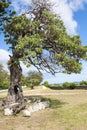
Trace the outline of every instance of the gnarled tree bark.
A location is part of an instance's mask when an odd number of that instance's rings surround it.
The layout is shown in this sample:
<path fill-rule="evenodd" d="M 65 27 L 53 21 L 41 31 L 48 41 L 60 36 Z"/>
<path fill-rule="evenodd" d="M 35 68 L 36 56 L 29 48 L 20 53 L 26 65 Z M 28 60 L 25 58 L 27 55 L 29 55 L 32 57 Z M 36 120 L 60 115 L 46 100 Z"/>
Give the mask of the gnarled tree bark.
<path fill-rule="evenodd" d="M 22 108 L 23 105 L 23 109 L 25 105 L 24 98 L 22 88 L 21 89 L 20 84 L 22 73 L 22 71 L 19 60 L 18 60 L 16 56 L 16 59 L 14 55 L 12 56 L 10 56 L 9 64 L 10 76 L 10 85 L 8 91 L 6 102 L 6 105 L 9 106 L 12 104 L 18 103 L 20 105 L 16 107 L 18 108 L 16 108 L 15 106 L 14 114 L 15 113 L 19 112 Z M 18 112 L 17 110 L 18 109 Z"/>

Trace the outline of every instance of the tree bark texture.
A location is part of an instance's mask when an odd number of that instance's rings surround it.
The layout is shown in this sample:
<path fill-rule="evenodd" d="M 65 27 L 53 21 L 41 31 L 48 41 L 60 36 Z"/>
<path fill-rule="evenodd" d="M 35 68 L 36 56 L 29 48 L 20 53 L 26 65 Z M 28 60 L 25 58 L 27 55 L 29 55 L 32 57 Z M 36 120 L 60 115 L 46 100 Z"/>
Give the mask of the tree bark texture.
<path fill-rule="evenodd" d="M 20 83 L 22 74 L 22 70 L 18 59 L 13 56 L 10 56 L 9 66 L 10 74 L 10 86 L 8 90 L 7 99 L 6 104 L 7 102 L 7 106 L 8 105 L 12 103 L 17 103 L 15 102 L 22 103 L 24 101 L 22 89 L 20 86 Z"/>

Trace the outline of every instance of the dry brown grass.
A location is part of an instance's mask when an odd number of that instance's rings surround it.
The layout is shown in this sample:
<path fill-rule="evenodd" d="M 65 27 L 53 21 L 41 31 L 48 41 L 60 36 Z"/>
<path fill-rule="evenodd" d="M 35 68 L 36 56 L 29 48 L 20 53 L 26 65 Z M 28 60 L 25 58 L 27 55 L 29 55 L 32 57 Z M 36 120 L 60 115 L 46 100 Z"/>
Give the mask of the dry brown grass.
<path fill-rule="evenodd" d="M 33 113 L 31 117 L 23 117 L 22 111 L 21 113 L 20 113 L 16 116 L 5 116 L 3 115 L 3 111 L 0 111 L 0 130 L 87 130 L 87 91 L 85 90 L 66 90 L 56 91 L 47 89 L 47 90 L 38 89 L 34 90 L 29 90 L 25 89 L 24 94 L 25 96 L 34 95 L 43 95 L 43 97 L 51 99 L 52 103 L 52 105 L 51 107 L 44 110 L 43 110 Z M 6 96 L 6 92 L 5 94 L 3 93 L 1 94 L 0 92 L 0 98 L 1 96 L 5 97 Z"/>

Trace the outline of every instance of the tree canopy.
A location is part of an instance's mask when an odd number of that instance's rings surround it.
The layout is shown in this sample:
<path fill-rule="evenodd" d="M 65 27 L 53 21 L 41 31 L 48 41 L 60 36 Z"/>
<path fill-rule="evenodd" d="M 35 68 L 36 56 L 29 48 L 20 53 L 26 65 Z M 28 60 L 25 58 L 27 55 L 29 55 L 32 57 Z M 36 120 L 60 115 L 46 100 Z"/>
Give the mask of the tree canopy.
<path fill-rule="evenodd" d="M 11 18 L 15 13 L 15 11 L 11 10 L 10 6 L 11 4 L 12 3 L 8 0 L 0 0 L 0 30 L 3 30 L 4 29 L 3 26 L 5 23 L 6 22 L 10 20 Z"/>
<path fill-rule="evenodd" d="M 80 72 L 82 67 L 81 64 L 81 59 L 83 59 L 86 54 L 86 50 L 85 49 L 82 45 L 81 43 L 80 36 L 76 35 L 75 36 L 71 36 L 67 34 L 66 29 L 60 17 L 55 14 L 52 13 L 48 7 L 48 6 L 45 1 L 42 0 L 42 3 L 38 4 L 36 4 L 40 2 L 38 1 L 37 0 L 35 4 L 38 6 L 34 6 L 33 9 L 27 12 L 28 13 L 28 17 L 27 18 L 26 13 L 20 16 L 14 16 L 10 22 L 4 26 L 5 28 L 5 37 L 6 43 L 11 44 L 12 49 L 13 51 L 13 55 L 17 58 L 21 58 L 22 61 L 28 66 L 32 64 L 40 70 L 40 69 L 45 70 L 54 74 L 60 71 L 61 69 L 63 73 L 64 72 L 71 73 L 71 72 L 78 73 Z"/>

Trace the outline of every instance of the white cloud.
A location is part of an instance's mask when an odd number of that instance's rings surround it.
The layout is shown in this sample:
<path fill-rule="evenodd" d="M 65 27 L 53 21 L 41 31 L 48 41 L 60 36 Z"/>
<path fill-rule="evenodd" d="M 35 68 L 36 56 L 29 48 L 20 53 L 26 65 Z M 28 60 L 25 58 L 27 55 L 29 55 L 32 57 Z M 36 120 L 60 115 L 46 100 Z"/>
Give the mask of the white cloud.
<path fill-rule="evenodd" d="M 76 34 L 77 25 L 78 25 L 76 21 L 74 20 L 73 16 L 73 12 L 69 5 L 70 4 L 66 1 L 68 0 L 60 0 L 62 1 L 59 0 L 55 1 L 57 0 L 53 0 L 54 2 L 52 3 L 56 3 L 54 7 L 52 9 L 53 11 L 59 15 L 60 15 L 60 16 L 64 23 L 67 29 L 67 32 L 72 35 L 75 34 Z"/>
<path fill-rule="evenodd" d="M 32 1 L 33 0 L 12 0 L 12 6 L 13 6 L 15 11 L 20 14 L 22 11 L 23 10 L 25 9 L 23 8 L 27 8 L 25 7 L 31 5 Z"/>
<path fill-rule="evenodd" d="M 7 67 L 7 63 L 9 59 L 9 54 L 11 54 L 6 51 L 2 49 L 0 49 L 0 64 L 1 64 L 6 68 L 4 69 L 8 70 Z"/>
<path fill-rule="evenodd" d="M 67 29 L 67 32 L 72 35 L 75 35 L 77 32 L 78 23 L 77 22 L 74 18 L 74 12 L 78 11 L 79 10 L 84 9 L 85 3 L 87 3 L 87 0 L 60 0 L 62 1 L 58 0 L 49 0 L 52 1 L 54 3 L 56 3 L 54 7 L 53 8 L 54 12 L 60 15 L 62 20 L 63 20 L 64 23 Z"/>
<path fill-rule="evenodd" d="M 80 9 L 84 9 L 84 4 L 87 3 L 87 0 L 72 0 L 74 1 L 71 0 L 70 1 L 69 5 L 72 10 L 74 11 L 78 11 Z"/>
<path fill-rule="evenodd" d="M 0 49 L 0 63 L 1 63 L 5 64 L 8 59 L 9 61 L 9 53 L 6 51 L 2 49 Z"/>

